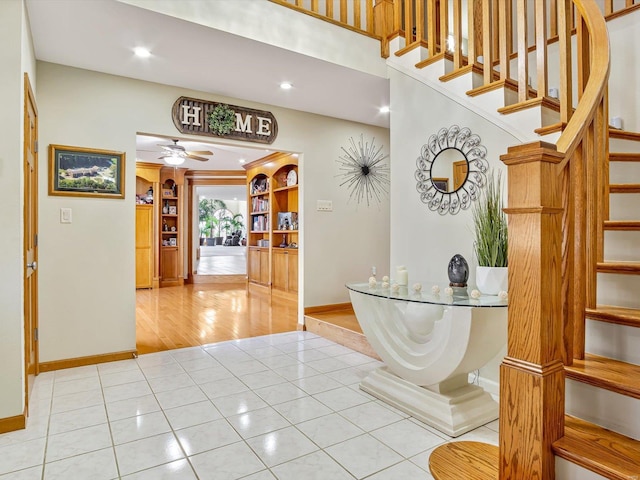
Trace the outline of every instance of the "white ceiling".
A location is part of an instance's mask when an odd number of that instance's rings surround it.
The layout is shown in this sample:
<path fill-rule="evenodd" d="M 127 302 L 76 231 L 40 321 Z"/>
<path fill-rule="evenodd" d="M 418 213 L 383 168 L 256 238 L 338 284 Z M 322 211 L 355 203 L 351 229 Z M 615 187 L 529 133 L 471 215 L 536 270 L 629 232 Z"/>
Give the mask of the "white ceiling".
<path fill-rule="evenodd" d="M 378 107 L 389 104 L 388 80 L 245 38 L 111 0 L 26 0 L 33 38 L 36 58 L 39 60 L 237 98 L 385 127 L 389 124 L 388 115 L 379 114 Z M 203 143 L 181 142 L 187 150 L 212 150 L 216 161 L 198 162 L 189 159 L 183 166 L 200 169 L 240 169 L 239 159 L 244 158 L 247 162 L 268 154 L 264 149 L 240 149 L 221 145 L 217 147 L 203 139 Z M 167 143 L 165 138 L 139 136 L 138 157 L 146 161 L 156 161 L 162 150 L 156 144 Z M 146 60 L 135 57 L 132 51 L 137 45 L 151 49 L 152 56 Z M 278 88 L 283 80 L 293 83 L 294 88 L 287 91 Z"/>

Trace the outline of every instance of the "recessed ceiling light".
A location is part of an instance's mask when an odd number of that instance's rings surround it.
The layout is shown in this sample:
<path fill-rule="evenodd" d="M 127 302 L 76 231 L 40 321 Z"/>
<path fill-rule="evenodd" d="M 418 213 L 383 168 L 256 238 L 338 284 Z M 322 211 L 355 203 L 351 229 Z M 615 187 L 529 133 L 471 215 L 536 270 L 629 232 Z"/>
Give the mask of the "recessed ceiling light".
<path fill-rule="evenodd" d="M 388 106 L 382 106 L 384 107 L 380 107 L 379 112 L 382 113 L 389 113 L 390 111 L 390 107 Z"/>
<path fill-rule="evenodd" d="M 243 164 L 244 162 L 245 164 L 245 159 L 241 158 L 240 160 L 239 158 L 239 163 Z"/>
<path fill-rule="evenodd" d="M 289 82 L 283 82 L 280 84 L 280 88 L 286 90 L 290 89 L 294 86 Z"/>
<path fill-rule="evenodd" d="M 143 47 L 138 47 L 134 48 L 134 54 L 139 57 L 143 58 L 147 58 L 151 56 L 151 52 L 147 49 Z"/>

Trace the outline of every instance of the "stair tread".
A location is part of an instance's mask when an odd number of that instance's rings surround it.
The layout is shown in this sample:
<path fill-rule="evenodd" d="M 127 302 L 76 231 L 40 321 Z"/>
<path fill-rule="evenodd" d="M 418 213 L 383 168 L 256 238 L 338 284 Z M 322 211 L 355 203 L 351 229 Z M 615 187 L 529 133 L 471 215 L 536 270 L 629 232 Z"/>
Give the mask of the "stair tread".
<path fill-rule="evenodd" d="M 610 184 L 609 189 L 610 193 L 640 193 L 640 184 L 624 183 L 626 184 Z"/>
<path fill-rule="evenodd" d="M 553 443 L 553 450 L 556 455 L 610 479 L 619 480 L 627 480 L 638 477 L 640 473 L 640 442 L 633 439 L 577 418 L 565 415 L 565 433 L 563 437 Z"/>
<path fill-rule="evenodd" d="M 605 305 L 599 305 L 594 309 L 586 308 L 586 313 L 588 318 L 595 320 L 603 321 L 611 323 L 636 327 L 640 327 L 640 309 L 636 309 Z"/>
<path fill-rule="evenodd" d="M 640 141 L 640 133 L 628 131 L 609 128 L 609 138 L 617 138 L 635 141 Z"/>
<path fill-rule="evenodd" d="M 609 220 L 604 222 L 604 230 L 626 230 L 630 231 L 635 230 L 640 230 L 640 220 L 634 220 L 636 221 L 629 220 L 615 221 Z"/>
<path fill-rule="evenodd" d="M 498 469 L 499 463 L 499 450 L 497 446 L 479 442 L 469 441 L 456 441 L 443 444 L 435 449 L 429 458 L 429 468 L 435 480 L 456 480 L 460 479 L 471 480 L 489 480 L 498 479 L 499 473 Z"/>
<path fill-rule="evenodd" d="M 632 161 L 630 162 L 636 161 L 640 162 L 640 153 L 627 153 L 609 152 L 609 161 L 623 162 Z"/>
<path fill-rule="evenodd" d="M 605 357 L 600 356 L 587 353 L 583 360 L 574 359 L 572 365 L 565 367 L 566 377 L 584 383 L 609 390 L 620 394 L 640 399 L 640 366 Z"/>
<path fill-rule="evenodd" d="M 597 271 L 600 273 L 612 273 L 635 274 L 640 274 L 640 262 L 624 262 L 597 262 Z"/>

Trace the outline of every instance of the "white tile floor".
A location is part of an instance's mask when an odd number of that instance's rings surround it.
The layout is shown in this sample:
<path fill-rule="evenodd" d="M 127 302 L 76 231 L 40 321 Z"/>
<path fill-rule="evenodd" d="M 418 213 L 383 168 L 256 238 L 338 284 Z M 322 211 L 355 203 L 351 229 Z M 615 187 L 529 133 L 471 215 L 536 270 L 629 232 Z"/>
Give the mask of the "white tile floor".
<path fill-rule="evenodd" d="M 63 479 L 67 480 L 158 479 L 336 480 L 349 479 L 393 480 L 429 479 L 428 458 L 433 448 L 452 439 L 357 389 L 359 380 L 381 363 L 308 332 L 293 332 L 140 356 L 136 359 L 41 374 L 36 380 L 32 400 L 32 412 L 25 430 L 0 435 L 0 480 Z M 466 434 L 458 439 L 486 441 L 497 445 L 497 421 Z"/>

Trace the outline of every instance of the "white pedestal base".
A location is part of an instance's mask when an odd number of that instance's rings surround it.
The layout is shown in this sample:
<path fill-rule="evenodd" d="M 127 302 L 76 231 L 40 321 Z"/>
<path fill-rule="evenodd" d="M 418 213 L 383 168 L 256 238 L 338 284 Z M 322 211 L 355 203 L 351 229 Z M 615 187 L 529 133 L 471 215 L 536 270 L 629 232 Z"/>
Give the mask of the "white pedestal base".
<path fill-rule="evenodd" d="M 438 393 L 423 387 L 418 386 L 400 378 L 392 373 L 385 367 L 381 367 L 370 373 L 360 384 L 360 388 L 366 392 L 452 437 L 456 437 L 498 418 L 499 412 L 498 403 L 493 400 L 490 394 L 486 392 L 480 387 L 471 384 L 443 393 Z"/>

